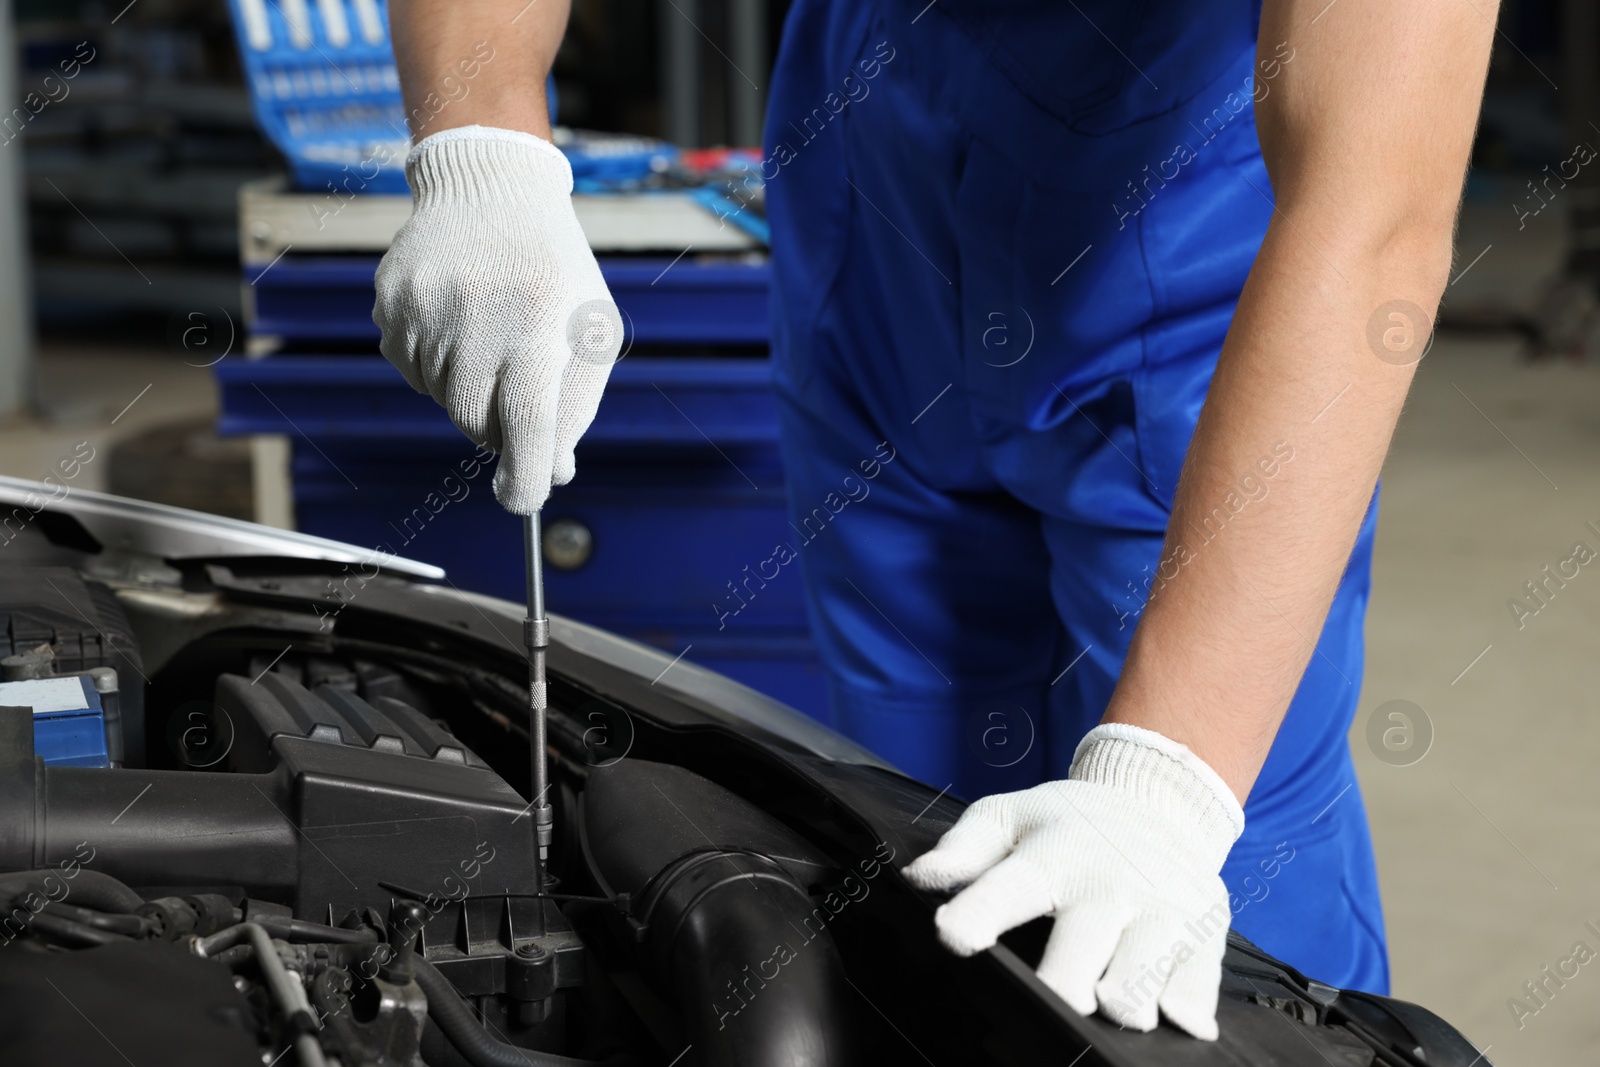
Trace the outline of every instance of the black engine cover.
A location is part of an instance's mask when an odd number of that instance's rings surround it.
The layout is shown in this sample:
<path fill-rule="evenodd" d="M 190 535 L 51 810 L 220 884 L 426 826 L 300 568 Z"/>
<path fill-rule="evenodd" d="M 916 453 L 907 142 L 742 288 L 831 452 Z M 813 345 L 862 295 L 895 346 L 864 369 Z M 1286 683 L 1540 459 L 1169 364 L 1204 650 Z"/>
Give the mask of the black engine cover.
<path fill-rule="evenodd" d="M 463 744 L 410 706 L 382 696 L 370 703 L 351 692 L 324 686 L 312 693 L 289 678 L 269 672 L 255 682 L 231 674 L 218 679 L 215 702 L 235 734 L 227 765 L 259 792 L 255 805 L 271 804 L 295 824 L 294 863 L 298 873 L 291 903 L 300 918 L 323 921 L 357 907 L 386 909 L 397 885 L 425 900 L 533 892 L 535 856 L 526 801 Z M 253 783 L 257 776 L 271 779 L 271 789 Z"/>

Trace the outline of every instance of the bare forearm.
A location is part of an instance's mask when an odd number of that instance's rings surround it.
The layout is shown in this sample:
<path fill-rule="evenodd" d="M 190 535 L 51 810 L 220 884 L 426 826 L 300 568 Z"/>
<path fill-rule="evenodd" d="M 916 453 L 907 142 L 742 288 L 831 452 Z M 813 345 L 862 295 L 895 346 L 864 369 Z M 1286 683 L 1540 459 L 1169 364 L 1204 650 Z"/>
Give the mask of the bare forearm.
<path fill-rule="evenodd" d="M 545 81 L 566 28 L 570 0 L 394 0 L 390 6 L 391 31 L 412 139 L 416 140 L 452 128 L 479 124 L 551 137 Z"/>
<path fill-rule="evenodd" d="M 1106 718 L 1151 728 L 1188 745 L 1217 770 L 1242 800 L 1248 794 L 1312 653 L 1368 504 L 1413 371 L 1378 359 L 1367 345 L 1367 324 L 1373 310 L 1391 299 L 1404 299 L 1433 314 L 1449 263 L 1449 232 L 1419 242 L 1402 267 L 1400 255 L 1363 262 L 1342 258 L 1345 285 L 1308 239 L 1285 225 L 1273 227 L 1246 288 L 1188 457 L 1150 603 L 1135 636 L 1124 673 Z M 1419 345 L 1428 327 L 1417 323 Z"/>
<path fill-rule="evenodd" d="M 1447 280 L 1454 217 L 1471 142 L 1493 28 L 1494 7 L 1425 0 L 1401 6 L 1382 0 L 1349 0 L 1330 10 L 1319 0 L 1267 0 L 1260 40 L 1294 42 L 1297 58 L 1258 106 L 1258 127 L 1277 202 L 1273 221 L 1241 298 L 1186 462 L 1154 587 L 1105 718 L 1159 731 L 1189 746 L 1216 769 L 1242 801 L 1250 791 L 1310 658 L 1350 555 L 1414 370 Z M 1411 350 L 1384 347 L 1404 341 L 1407 325 L 1414 331 Z"/>

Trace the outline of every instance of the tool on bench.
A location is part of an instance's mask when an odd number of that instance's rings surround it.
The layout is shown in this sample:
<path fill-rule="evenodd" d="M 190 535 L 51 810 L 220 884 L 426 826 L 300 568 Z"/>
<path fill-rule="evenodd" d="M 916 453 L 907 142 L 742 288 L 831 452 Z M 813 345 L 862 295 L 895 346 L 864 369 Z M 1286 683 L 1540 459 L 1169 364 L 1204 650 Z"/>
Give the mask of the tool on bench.
<path fill-rule="evenodd" d="M 542 553 L 539 511 L 535 511 L 525 519 L 524 533 L 527 592 L 527 616 L 524 626 L 525 643 L 529 658 L 529 732 L 532 768 L 531 793 L 535 838 L 538 851 L 536 894 L 544 895 L 547 880 L 546 863 L 553 832 L 553 811 L 548 798 L 548 767 L 546 746 L 547 694 L 545 671 L 545 655 L 549 640 L 549 625 L 545 610 L 542 581 Z"/>

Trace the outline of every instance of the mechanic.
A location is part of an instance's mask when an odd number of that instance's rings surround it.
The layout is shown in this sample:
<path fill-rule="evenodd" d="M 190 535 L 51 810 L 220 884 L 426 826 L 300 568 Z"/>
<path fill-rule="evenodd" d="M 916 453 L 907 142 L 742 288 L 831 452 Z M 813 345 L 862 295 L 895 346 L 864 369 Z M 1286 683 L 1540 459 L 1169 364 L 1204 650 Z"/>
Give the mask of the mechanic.
<path fill-rule="evenodd" d="M 1148 1031 L 1161 1015 L 1198 1038 L 1213 1038 L 1226 925 L 1320 980 L 1385 992 L 1388 966 L 1371 842 L 1346 740 L 1359 696 L 1378 472 L 1450 272 L 1454 223 L 1494 33 L 1495 0 L 1006 0 L 795 0 L 772 83 L 763 166 L 773 254 L 773 357 L 791 509 L 800 520 L 886 443 L 895 453 L 865 499 L 800 553 L 838 727 L 916 777 L 978 801 L 906 875 L 927 890 L 969 886 L 937 912 L 941 939 L 960 954 L 987 949 L 1003 931 L 1046 913 L 1056 920 L 1038 975 L 1074 1008 Z M 408 107 L 429 124 L 406 164 L 416 206 L 377 273 L 382 351 L 472 439 L 501 453 L 495 491 L 508 510 L 526 515 L 575 474 L 574 445 L 591 421 L 620 340 L 620 322 L 570 205 L 571 169 L 551 143 L 543 83 L 566 24 L 566 0 L 394 0 L 390 18 Z M 461 61 L 487 40 L 496 51 L 464 96 L 440 106 Z"/>

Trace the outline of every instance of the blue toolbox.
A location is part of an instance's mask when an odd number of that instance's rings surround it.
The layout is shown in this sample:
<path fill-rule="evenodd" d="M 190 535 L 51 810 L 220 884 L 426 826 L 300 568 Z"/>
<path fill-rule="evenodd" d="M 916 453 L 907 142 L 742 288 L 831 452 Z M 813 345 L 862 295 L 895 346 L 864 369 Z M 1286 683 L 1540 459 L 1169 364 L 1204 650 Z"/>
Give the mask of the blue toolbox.
<path fill-rule="evenodd" d="M 295 184 L 304 189 L 343 185 L 353 174 L 365 192 L 406 193 L 403 164 L 409 140 L 400 86 L 388 34 L 387 5 L 378 0 L 228 0 L 257 124 L 287 159 Z"/>
<path fill-rule="evenodd" d="M 336 191 L 339 195 L 408 193 L 403 166 L 412 139 L 389 35 L 387 0 L 229 0 L 229 8 L 256 123 L 288 161 L 292 185 L 298 189 Z M 628 187 L 670 166 L 679 155 L 674 147 L 656 139 L 561 130 L 561 146 L 571 161 L 579 191 Z M 452 73 L 417 104 L 412 117 L 423 129 L 448 106 L 472 93 L 474 79 L 497 58 L 494 44 L 486 39 L 458 58 Z M 556 118 L 557 96 L 553 79 L 546 85 L 552 123 Z"/>

